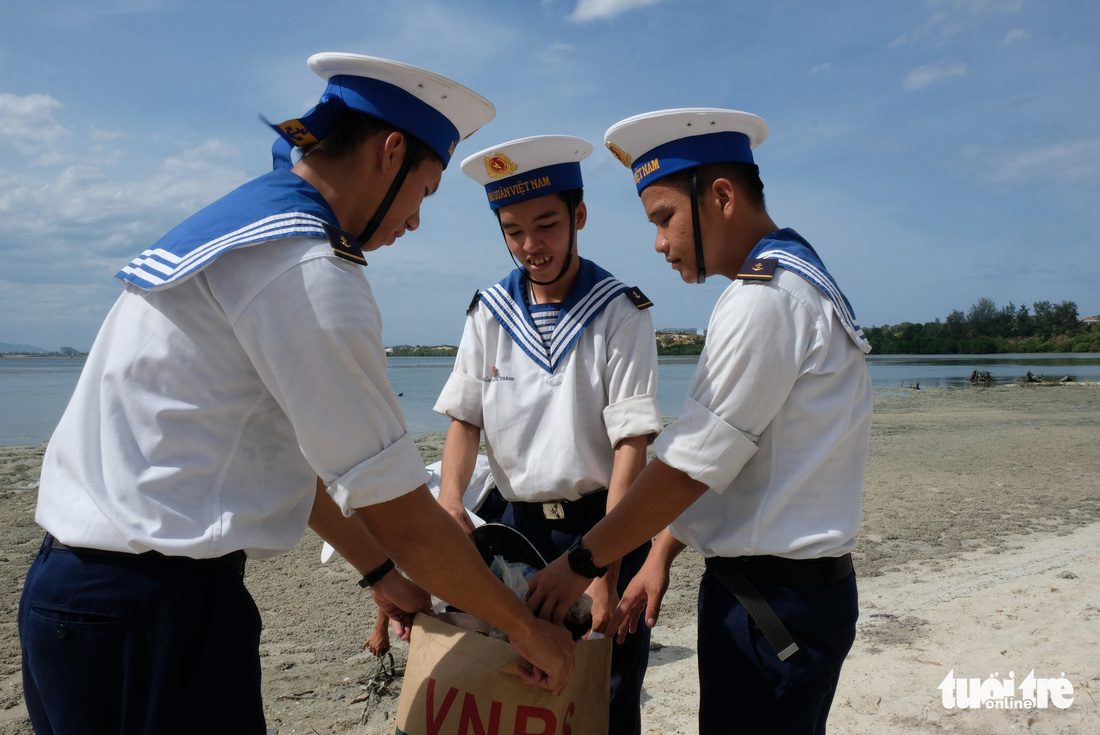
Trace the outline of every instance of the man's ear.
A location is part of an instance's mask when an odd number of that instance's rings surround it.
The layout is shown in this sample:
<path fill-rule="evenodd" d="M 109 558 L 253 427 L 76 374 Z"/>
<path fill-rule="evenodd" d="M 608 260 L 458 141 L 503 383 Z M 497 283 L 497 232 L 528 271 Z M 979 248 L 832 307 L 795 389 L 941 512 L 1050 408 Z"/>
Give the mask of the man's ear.
<path fill-rule="evenodd" d="M 586 204 L 582 201 L 575 207 L 575 229 L 579 231 L 584 228 L 587 220 L 587 211 Z"/>
<path fill-rule="evenodd" d="M 399 167 L 403 161 L 406 141 L 403 134 L 399 131 L 392 131 L 383 138 L 380 150 L 380 165 L 384 173 L 391 167 L 395 165 Z"/>
<path fill-rule="evenodd" d="M 737 205 L 737 190 L 729 179 L 723 178 L 717 178 L 710 188 L 709 197 L 721 213 L 724 218 L 728 220 L 732 217 Z"/>

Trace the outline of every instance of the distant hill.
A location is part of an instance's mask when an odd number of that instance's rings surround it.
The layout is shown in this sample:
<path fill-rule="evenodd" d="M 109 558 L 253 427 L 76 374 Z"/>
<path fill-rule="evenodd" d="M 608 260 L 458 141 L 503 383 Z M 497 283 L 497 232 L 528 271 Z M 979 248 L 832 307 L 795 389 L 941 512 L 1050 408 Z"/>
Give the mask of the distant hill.
<path fill-rule="evenodd" d="M 48 351 L 36 346 L 13 344 L 0 342 L 0 353 L 47 353 Z"/>

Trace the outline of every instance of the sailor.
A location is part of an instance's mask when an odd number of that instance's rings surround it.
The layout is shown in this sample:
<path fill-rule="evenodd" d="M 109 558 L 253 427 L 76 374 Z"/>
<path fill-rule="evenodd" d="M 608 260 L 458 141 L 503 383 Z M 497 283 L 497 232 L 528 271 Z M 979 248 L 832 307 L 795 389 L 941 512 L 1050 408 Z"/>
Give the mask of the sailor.
<path fill-rule="evenodd" d="M 630 632 L 644 608 L 646 625 L 655 624 L 673 558 L 688 544 L 707 558 L 699 598 L 700 733 L 822 733 L 843 662 L 854 639 L 858 609 L 851 555 L 861 517 L 861 496 L 870 432 L 872 392 L 864 355 L 870 348 L 843 293 L 814 249 L 795 230 L 778 228 L 764 207 L 763 186 L 751 151 L 767 138 L 767 124 L 757 116 L 732 110 L 681 109 L 641 114 L 613 125 L 606 133 L 607 148 L 632 171 L 645 213 L 656 228 L 656 249 L 687 284 L 720 275 L 731 280 L 715 306 L 696 372 L 681 412 L 654 443 L 655 457 L 613 512 L 583 537 L 582 545 L 535 576 L 529 604 L 547 618 L 558 619 L 587 584 L 577 566 L 604 565 L 660 531 L 646 563 L 623 596 L 611 628 Z"/>
<path fill-rule="evenodd" d="M 363 271 L 364 255 L 417 228 L 423 198 L 436 189 L 455 146 L 496 114 L 491 102 L 451 80 L 399 62 L 339 52 L 311 56 L 309 66 L 329 83 L 319 104 L 303 117 L 277 125 L 276 169 L 242 186 L 180 224 L 118 273 L 125 288 L 108 314 L 44 459 L 36 519 L 48 534 L 27 576 L 19 612 L 24 691 L 35 732 L 266 733 L 260 687 L 260 616 L 242 581 L 245 558 L 264 559 L 291 550 L 309 524 L 357 568 L 381 608 L 400 620 L 431 603 L 421 588 L 393 570 L 395 561 L 425 589 L 454 601 L 509 633 L 513 646 L 536 667 L 522 674 L 527 681 L 560 691 L 572 671 L 572 640 L 565 629 L 538 620 L 495 577 L 425 487 L 427 475 L 386 375 L 379 311 Z M 301 149 L 301 159 L 291 165 L 291 148 Z"/>
<path fill-rule="evenodd" d="M 478 152 L 463 161 L 462 171 L 483 185 L 516 268 L 497 284 L 477 294 L 469 309 L 454 368 L 434 408 L 451 419 L 443 454 L 439 501 L 469 532 L 473 530 L 460 499 L 472 472 L 482 432 L 494 481 L 508 504 L 501 521 L 525 534 L 545 558 L 556 558 L 615 505 L 644 465 L 647 445 L 663 426 L 656 399 L 657 365 L 654 330 L 648 301 L 638 289 L 629 287 L 577 252 L 577 233 L 587 222 L 580 162 L 593 150 L 591 144 L 577 137 L 554 135 L 518 139 Z M 649 630 L 643 627 L 613 648 L 609 733 L 640 733 L 640 691 L 648 660 Z M 593 629 L 601 630 L 615 608 L 619 594 L 644 560 L 649 544 L 644 538 L 607 568 L 593 571 L 585 586 L 593 601 Z"/>

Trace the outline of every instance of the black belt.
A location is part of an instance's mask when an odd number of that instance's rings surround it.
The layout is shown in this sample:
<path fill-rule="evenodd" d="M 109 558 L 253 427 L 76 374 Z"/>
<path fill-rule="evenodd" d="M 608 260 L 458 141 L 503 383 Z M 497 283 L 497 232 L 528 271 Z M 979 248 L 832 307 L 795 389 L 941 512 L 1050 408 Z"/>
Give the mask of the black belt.
<path fill-rule="evenodd" d="M 851 574 L 854 569 L 850 553 L 843 556 L 803 560 L 788 559 L 772 556 L 759 556 L 730 558 L 712 557 L 706 559 L 707 569 L 732 593 L 764 635 L 782 662 L 799 650 L 791 634 L 755 586 L 800 586 L 824 584 L 841 580 Z"/>
<path fill-rule="evenodd" d="M 220 557 L 201 559 L 194 559 L 190 557 L 174 556 L 168 556 L 156 551 L 151 551 L 140 553 L 133 553 L 82 547 L 72 547 L 61 542 L 51 535 L 47 534 L 50 549 L 70 552 L 79 555 L 88 555 L 132 560 L 143 559 L 160 559 L 187 560 L 195 562 L 208 562 L 226 564 L 232 568 L 243 577 L 246 558 L 246 553 L 242 550 L 235 551 Z"/>
<path fill-rule="evenodd" d="M 517 513 L 552 520 L 601 518 L 606 513 L 607 489 L 601 489 L 571 501 L 522 502 L 518 501 L 509 501 Z"/>

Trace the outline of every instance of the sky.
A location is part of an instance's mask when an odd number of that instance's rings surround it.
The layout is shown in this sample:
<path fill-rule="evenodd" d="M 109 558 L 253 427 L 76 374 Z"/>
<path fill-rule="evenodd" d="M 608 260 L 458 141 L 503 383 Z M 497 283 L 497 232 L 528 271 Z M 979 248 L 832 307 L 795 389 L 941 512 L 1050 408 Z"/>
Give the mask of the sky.
<path fill-rule="evenodd" d="M 273 133 L 258 119 L 288 120 L 313 107 L 325 86 L 305 62 L 319 51 L 345 51 L 395 59 L 446 75 L 493 100 L 498 116 L 459 147 L 437 194 L 424 202 L 420 228 L 368 257 L 367 275 L 383 312 L 385 344 L 457 344 L 471 295 L 499 280 L 513 267 L 481 188 L 458 170 L 462 158 L 497 143 L 536 134 L 573 134 L 593 142 L 594 152 L 582 165 L 589 216 L 578 251 L 649 295 L 657 328 L 703 328 L 727 280 L 688 286 L 654 250 L 654 230 L 644 217 L 630 174 L 603 146 L 603 132 L 615 122 L 638 113 L 674 107 L 718 107 L 750 111 L 766 119 L 771 137 L 756 151 L 771 217 L 813 243 L 866 327 L 935 320 L 989 297 L 998 305 L 1075 301 L 1081 316 L 1100 314 L 1100 206 L 1100 4 L 1090 0 L 521 0 L 390 0 L 239 3 L 205 0 L 39 0 L 8 5 L 0 33 L 0 342 L 86 351 L 121 287 L 112 275 L 176 224 L 233 188 L 269 170 Z"/>

